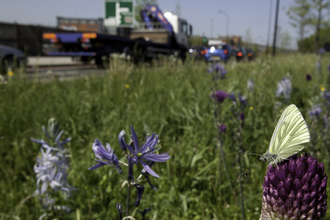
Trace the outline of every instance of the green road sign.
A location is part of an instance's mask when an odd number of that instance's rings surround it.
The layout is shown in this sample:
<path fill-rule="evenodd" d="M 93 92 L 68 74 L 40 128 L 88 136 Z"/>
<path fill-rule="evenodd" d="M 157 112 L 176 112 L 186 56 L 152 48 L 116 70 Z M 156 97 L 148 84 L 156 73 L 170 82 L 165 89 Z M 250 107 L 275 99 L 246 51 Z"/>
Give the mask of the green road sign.
<path fill-rule="evenodd" d="M 133 16 L 134 18 L 133 9 L 133 0 L 105 0 L 105 10 L 104 25 L 109 26 L 131 26 L 133 23 Z"/>

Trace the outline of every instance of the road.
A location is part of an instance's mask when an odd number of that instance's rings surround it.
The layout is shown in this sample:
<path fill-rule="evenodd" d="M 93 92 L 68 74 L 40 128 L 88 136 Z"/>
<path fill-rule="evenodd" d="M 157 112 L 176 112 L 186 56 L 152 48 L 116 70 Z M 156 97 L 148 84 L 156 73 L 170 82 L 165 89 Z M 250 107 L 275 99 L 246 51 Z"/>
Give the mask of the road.
<path fill-rule="evenodd" d="M 78 61 L 72 60 L 71 57 L 28 57 L 28 63 L 26 69 L 25 67 L 25 72 L 28 79 L 32 80 L 36 80 L 36 77 L 40 81 L 45 81 L 53 79 L 57 77 L 61 80 L 69 80 L 75 78 L 84 76 L 97 75 L 102 75 L 107 71 L 104 69 L 99 69 L 96 65 L 92 63 L 88 64 L 84 64 Z"/>

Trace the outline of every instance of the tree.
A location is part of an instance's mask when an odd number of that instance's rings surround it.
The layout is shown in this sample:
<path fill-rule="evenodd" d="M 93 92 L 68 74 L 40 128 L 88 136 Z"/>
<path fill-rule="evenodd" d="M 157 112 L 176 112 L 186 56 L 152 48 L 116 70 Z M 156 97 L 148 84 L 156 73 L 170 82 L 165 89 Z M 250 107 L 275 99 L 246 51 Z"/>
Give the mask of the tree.
<path fill-rule="evenodd" d="M 143 7 L 148 4 L 152 5 L 156 5 L 158 4 L 157 0 L 136 0 L 135 11 L 135 17 L 136 21 L 140 22 L 141 20 L 140 12 Z"/>
<path fill-rule="evenodd" d="M 252 46 L 252 39 L 251 28 L 249 27 L 246 31 L 245 37 L 245 41 L 243 42 L 245 42 L 245 46 L 249 48 Z"/>
<path fill-rule="evenodd" d="M 294 0 L 295 5 L 290 7 L 287 12 L 287 13 L 289 17 L 293 22 L 290 24 L 294 27 L 298 27 L 300 38 L 300 42 L 304 37 L 305 29 L 306 25 L 308 25 L 310 21 L 309 15 L 310 15 L 311 4 L 310 4 L 308 0 Z M 299 47 L 301 46 L 300 45 L 298 45 L 299 49 L 302 50 L 304 49 Z"/>
<path fill-rule="evenodd" d="M 326 9 L 328 10 L 330 5 L 330 2 L 325 0 L 311 0 L 312 4 L 311 6 L 314 11 L 316 11 L 316 14 L 313 14 L 310 19 L 310 23 L 313 27 L 314 25 L 316 30 L 315 33 L 315 50 L 318 50 L 320 47 L 320 32 L 322 21 L 324 20 L 324 16 L 322 13 L 323 10 Z"/>
<path fill-rule="evenodd" d="M 287 30 L 283 32 L 281 36 L 281 49 L 284 51 L 288 51 L 288 50 L 290 47 L 291 43 L 291 39 L 292 39 L 288 31 Z"/>

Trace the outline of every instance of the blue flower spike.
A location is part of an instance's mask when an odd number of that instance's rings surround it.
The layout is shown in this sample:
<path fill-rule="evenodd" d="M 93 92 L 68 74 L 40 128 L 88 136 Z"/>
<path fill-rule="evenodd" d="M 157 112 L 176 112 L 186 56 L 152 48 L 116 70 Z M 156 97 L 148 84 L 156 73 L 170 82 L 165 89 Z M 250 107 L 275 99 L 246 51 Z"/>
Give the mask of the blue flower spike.
<path fill-rule="evenodd" d="M 158 134 L 157 136 L 155 132 L 150 136 L 148 135 L 145 143 L 140 147 L 139 146 L 138 139 L 132 125 L 130 126 L 132 135 L 133 147 L 129 145 L 123 140 L 123 142 L 128 150 L 134 155 L 133 160 L 135 164 L 141 163 L 145 170 L 151 175 L 155 177 L 159 178 L 158 174 L 152 170 L 148 164 L 148 162 L 166 162 L 170 157 L 167 153 L 159 154 L 158 152 L 159 148 L 155 149 L 155 148 L 158 143 Z"/>

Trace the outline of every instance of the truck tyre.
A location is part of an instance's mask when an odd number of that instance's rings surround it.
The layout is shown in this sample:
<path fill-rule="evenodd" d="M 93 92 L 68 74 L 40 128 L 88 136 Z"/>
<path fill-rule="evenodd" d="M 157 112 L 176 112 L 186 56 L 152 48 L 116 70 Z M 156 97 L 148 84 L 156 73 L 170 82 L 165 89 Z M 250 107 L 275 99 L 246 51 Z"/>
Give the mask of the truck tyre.
<path fill-rule="evenodd" d="M 182 60 L 183 65 L 185 63 L 186 57 L 186 50 L 182 49 L 179 51 L 178 57 Z"/>

